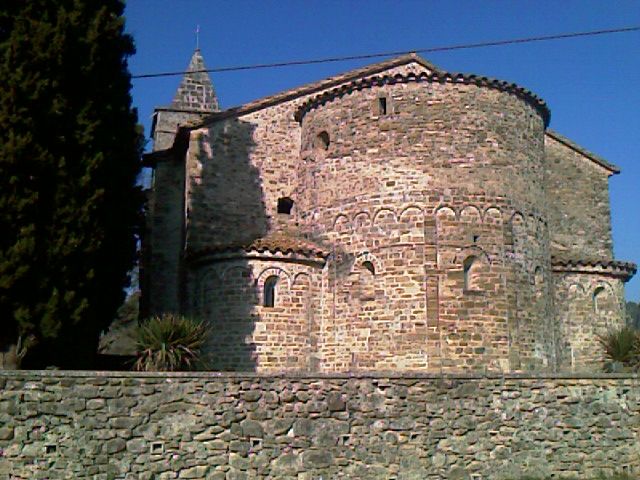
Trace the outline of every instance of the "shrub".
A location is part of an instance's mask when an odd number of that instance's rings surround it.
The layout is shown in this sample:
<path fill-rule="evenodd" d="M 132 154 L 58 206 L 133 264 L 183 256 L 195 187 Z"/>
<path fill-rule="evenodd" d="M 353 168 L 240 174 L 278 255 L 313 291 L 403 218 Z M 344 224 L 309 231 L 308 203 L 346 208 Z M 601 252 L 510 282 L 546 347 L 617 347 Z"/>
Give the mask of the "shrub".
<path fill-rule="evenodd" d="M 605 364 L 605 370 L 611 371 L 616 370 L 615 365 L 619 365 L 626 370 L 637 370 L 640 366 L 640 332 L 630 327 L 626 326 L 616 329 L 610 330 L 604 334 L 598 335 L 598 339 L 604 350 L 604 353 L 607 360 Z"/>
<path fill-rule="evenodd" d="M 174 314 L 164 314 L 147 320 L 138 326 L 135 333 L 136 341 L 137 358 L 133 368 L 138 371 L 178 371 L 206 369 L 206 363 L 202 356 L 202 350 L 209 334 L 209 328 L 201 321 Z"/>

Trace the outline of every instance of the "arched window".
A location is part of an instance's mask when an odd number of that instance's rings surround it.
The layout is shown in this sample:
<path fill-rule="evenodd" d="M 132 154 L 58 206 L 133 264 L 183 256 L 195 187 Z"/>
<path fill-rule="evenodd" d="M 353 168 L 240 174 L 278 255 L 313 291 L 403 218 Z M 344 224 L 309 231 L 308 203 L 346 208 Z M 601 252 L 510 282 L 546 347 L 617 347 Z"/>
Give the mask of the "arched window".
<path fill-rule="evenodd" d="M 325 151 L 328 150 L 330 143 L 330 138 L 328 132 L 324 131 L 320 131 L 322 132 L 318 133 L 315 139 L 314 144 L 314 148 L 317 150 L 321 150 Z"/>
<path fill-rule="evenodd" d="M 361 265 L 367 270 L 372 274 L 370 275 L 375 275 L 375 268 L 372 262 L 370 261 L 363 261 Z"/>
<path fill-rule="evenodd" d="M 376 297 L 375 290 L 376 286 L 375 281 L 375 267 L 371 261 L 363 261 L 358 268 L 360 287 L 360 296 L 361 300 L 374 300 Z"/>
<path fill-rule="evenodd" d="M 596 313 L 600 313 L 604 310 L 604 306 L 606 294 L 604 287 L 600 286 L 595 289 L 593 295 L 593 308 Z"/>
<path fill-rule="evenodd" d="M 535 271 L 534 272 L 534 283 L 535 293 L 538 297 L 542 296 L 544 284 L 544 275 L 543 271 L 541 267 L 536 267 Z"/>
<path fill-rule="evenodd" d="M 478 260 L 475 256 L 469 256 L 464 260 L 463 265 L 463 270 L 464 290 L 472 290 L 476 289 L 477 285 L 478 275 L 478 271 L 480 262 Z"/>
<path fill-rule="evenodd" d="M 277 209 L 277 213 L 290 215 L 294 204 L 294 201 L 290 198 L 288 197 L 278 198 Z"/>
<path fill-rule="evenodd" d="M 277 276 L 270 276 L 265 280 L 263 290 L 263 307 L 273 308 L 275 306 L 276 286 L 279 280 Z"/>

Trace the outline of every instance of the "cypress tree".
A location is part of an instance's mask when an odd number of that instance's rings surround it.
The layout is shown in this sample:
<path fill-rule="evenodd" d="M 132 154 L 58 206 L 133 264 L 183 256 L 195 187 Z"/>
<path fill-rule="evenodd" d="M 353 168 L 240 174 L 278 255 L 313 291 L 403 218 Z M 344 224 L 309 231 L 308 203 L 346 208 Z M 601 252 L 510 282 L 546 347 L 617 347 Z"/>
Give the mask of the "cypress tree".
<path fill-rule="evenodd" d="M 34 340 L 25 360 L 27 366 L 36 367 L 55 365 L 65 368 L 89 368 L 95 354 L 100 332 L 108 327 L 123 299 L 127 275 L 135 260 L 137 230 L 140 226 L 141 192 L 136 186 L 142 142 L 136 111 L 131 107 L 130 82 L 126 59 L 135 52 L 132 38 L 124 32 L 123 3 L 118 0 L 8 0 L 0 4 L 0 213 L 0 352 L 12 352 L 19 340 Z"/>
<path fill-rule="evenodd" d="M 626 302 L 627 324 L 631 327 L 640 330 L 640 303 L 629 301 Z"/>

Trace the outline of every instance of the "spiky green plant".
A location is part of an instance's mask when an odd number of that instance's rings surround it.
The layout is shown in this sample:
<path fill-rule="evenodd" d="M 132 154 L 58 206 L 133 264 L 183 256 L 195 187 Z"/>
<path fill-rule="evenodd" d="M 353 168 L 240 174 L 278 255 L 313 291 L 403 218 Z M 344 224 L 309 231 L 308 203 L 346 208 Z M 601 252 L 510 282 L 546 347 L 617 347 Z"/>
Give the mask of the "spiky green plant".
<path fill-rule="evenodd" d="M 605 357 L 608 361 L 605 368 L 613 363 L 621 364 L 625 369 L 637 369 L 640 365 L 640 333 L 636 330 L 627 326 L 616 329 L 612 329 L 605 333 L 598 336 L 598 339 L 604 350 Z"/>
<path fill-rule="evenodd" d="M 201 370 L 206 368 L 206 363 L 203 358 L 202 351 L 209 333 L 209 327 L 201 321 L 174 314 L 166 314 L 159 316 L 153 317 L 143 322 L 136 330 L 136 336 L 137 358 L 133 368 L 138 371 L 176 371 Z"/>

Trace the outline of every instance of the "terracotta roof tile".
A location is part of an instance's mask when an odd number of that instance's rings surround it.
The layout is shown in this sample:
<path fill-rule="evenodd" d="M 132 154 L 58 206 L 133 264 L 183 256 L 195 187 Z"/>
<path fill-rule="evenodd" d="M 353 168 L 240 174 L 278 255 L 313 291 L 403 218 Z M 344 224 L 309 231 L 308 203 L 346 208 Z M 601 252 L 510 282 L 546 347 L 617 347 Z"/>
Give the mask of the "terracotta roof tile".
<path fill-rule="evenodd" d="M 311 258 L 316 257 L 326 258 L 330 254 L 331 249 L 325 245 L 310 239 L 297 232 L 290 230 L 275 230 L 264 236 L 245 243 L 235 243 L 222 246 L 215 246 L 191 252 L 189 256 L 191 259 L 210 254 L 227 253 L 240 251 L 249 252 L 292 254 L 296 254 L 306 256 Z"/>
<path fill-rule="evenodd" d="M 615 260 L 583 259 L 579 259 L 563 257 L 554 257 L 552 259 L 552 266 L 555 271 L 600 271 L 612 275 L 622 277 L 624 281 L 628 280 L 637 272 L 637 267 L 635 263 Z"/>

